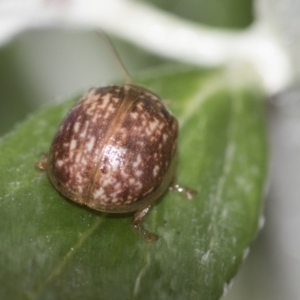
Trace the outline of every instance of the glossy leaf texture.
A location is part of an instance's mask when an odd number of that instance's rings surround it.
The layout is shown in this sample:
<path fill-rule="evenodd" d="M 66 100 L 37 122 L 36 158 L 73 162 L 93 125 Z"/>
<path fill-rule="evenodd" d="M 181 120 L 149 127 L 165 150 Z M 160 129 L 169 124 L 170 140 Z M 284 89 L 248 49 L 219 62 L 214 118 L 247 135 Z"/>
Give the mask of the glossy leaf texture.
<path fill-rule="evenodd" d="M 109 215 L 87 209 L 64 198 L 52 187 L 45 174 L 36 170 L 35 165 L 43 152 L 47 152 L 56 129 L 69 108 L 77 101 L 77 97 L 59 105 L 48 108 L 32 116 L 3 139 L 0 144 L 0 299 L 7 299 L 206 299 L 219 299 L 227 285 L 236 273 L 250 244 L 256 235 L 259 225 L 266 172 L 267 156 L 262 95 L 256 88 L 246 82 L 242 84 L 228 78 L 226 70 L 211 70 L 179 69 L 161 70 L 140 78 L 139 82 L 152 89 L 160 95 L 178 118 L 180 124 L 179 153 L 177 172 L 177 182 L 196 190 L 198 194 L 190 201 L 174 191 L 167 192 L 153 208 L 145 223 L 146 228 L 159 235 L 159 241 L 148 244 L 130 224 L 130 216 Z"/>

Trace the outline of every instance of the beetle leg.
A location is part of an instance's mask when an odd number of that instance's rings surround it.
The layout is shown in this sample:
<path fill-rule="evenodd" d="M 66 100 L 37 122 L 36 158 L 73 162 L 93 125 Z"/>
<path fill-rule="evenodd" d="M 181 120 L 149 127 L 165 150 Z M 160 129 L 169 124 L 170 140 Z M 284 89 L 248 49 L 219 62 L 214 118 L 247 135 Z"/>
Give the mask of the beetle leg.
<path fill-rule="evenodd" d="M 146 240 L 148 242 L 152 242 L 157 240 L 158 238 L 159 237 L 155 234 L 150 232 L 144 228 L 143 224 L 142 224 L 151 207 L 152 206 L 149 206 L 145 208 L 136 212 L 133 217 L 131 222 L 134 226 L 142 235 Z"/>
<path fill-rule="evenodd" d="M 40 170 L 43 171 L 45 171 L 47 169 L 48 163 L 48 156 L 46 154 L 42 154 L 40 161 L 35 164 L 35 167 Z"/>

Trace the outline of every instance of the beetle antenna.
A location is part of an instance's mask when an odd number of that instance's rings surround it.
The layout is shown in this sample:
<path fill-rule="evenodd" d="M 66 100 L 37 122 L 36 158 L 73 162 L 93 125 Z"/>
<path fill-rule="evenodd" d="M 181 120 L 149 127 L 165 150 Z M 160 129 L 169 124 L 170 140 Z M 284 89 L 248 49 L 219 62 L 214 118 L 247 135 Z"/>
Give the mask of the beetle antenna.
<path fill-rule="evenodd" d="M 132 83 L 133 80 L 132 79 L 120 56 L 113 43 L 109 37 L 105 33 L 101 31 L 97 33 L 102 37 L 100 38 L 104 38 L 111 49 L 114 57 L 118 64 L 120 69 L 122 72 L 126 83 Z"/>

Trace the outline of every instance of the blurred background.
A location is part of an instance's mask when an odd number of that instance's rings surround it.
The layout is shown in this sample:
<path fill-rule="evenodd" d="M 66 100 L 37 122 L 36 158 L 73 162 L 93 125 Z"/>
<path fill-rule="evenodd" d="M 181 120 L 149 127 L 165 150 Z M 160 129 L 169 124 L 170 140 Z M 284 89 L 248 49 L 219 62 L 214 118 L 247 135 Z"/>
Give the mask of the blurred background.
<path fill-rule="evenodd" d="M 266 196 L 264 212 L 265 218 L 265 225 L 251 247 L 250 252 L 228 292 L 223 296 L 222 300 L 263 300 L 300 299 L 300 187 L 298 182 L 300 177 L 300 161 L 299 157 L 300 141 L 300 90 L 296 80 L 293 86 L 286 90 L 265 100 L 266 116 L 270 149 L 270 176 Z M 32 113 L 38 110 L 80 93 L 93 86 L 105 85 L 117 80 L 121 80 L 122 76 L 107 44 L 94 32 L 83 30 L 70 30 L 47 27 L 22 32 L 0 47 L 0 136 L 5 135 Z M 249 0 L 139 0 L 139 2 L 147 2 L 167 12 L 189 21 L 206 24 L 217 28 L 240 29 L 247 28 L 254 20 L 254 3 Z M 131 74 L 143 72 L 150 68 L 172 63 L 172 61 L 151 54 L 125 41 L 112 37 L 116 47 Z M 299 15 L 300 5 L 298 0 L 289 0 L 284 2 L 290 6 L 288 11 L 283 5 L 278 5 L 279 1 L 273 0 L 274 6 L 279 8 L 273 12 L 283 14 L 285 20 L 276 24 L 279 36 L 292 29 L 296 35 L 300 22 L 287 16 L 289 9 Z M 297 49 L 292 38 L 288 35 L 286 43 Z M 288 22 L 292 23 L 288 26 L 279 26 Z"/>

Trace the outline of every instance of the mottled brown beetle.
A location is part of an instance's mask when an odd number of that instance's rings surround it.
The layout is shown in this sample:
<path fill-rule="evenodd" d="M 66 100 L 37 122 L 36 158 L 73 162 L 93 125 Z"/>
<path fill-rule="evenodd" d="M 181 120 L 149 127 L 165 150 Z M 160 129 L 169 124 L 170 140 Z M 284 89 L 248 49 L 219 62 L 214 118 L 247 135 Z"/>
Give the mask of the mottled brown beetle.
<path fill-rule="evenodd" d="M 144 236 L 148 240 L 153 240 L 157 236 L 144 229 L 141 224 L 150 207 L 172 184 L 175 172 L 178 129 L 178 123 L 176 119 L 165 107 L 159 96 L 144 87 L 131 84 L 124 84 L 90 89 L 71 110 L 62 122 L 53 140 L 48 157 L 37 164 L 38 169 L 46 170 L 49 178 L 56 189 L 69 199 L 97 210 L 110 213 L 121 213 L 136 212 L 132 220 L 134 225 Z"/>

